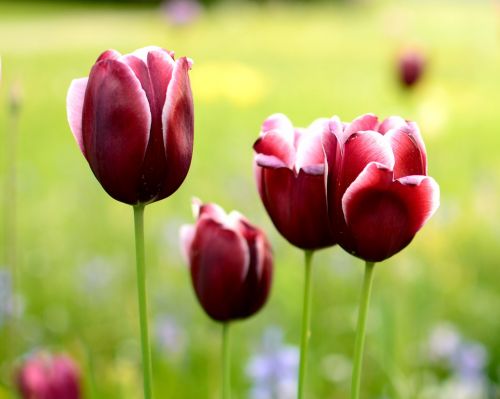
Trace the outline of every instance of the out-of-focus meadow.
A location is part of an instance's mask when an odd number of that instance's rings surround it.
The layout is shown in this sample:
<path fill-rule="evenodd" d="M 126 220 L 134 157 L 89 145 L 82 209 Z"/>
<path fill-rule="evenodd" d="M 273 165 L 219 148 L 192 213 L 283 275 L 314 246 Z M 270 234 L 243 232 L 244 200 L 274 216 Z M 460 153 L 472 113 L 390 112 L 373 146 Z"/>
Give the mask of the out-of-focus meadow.
<path fill-rule="evenodd" d="M 0 344 L 1 379 L 0 398 L 8 398 L 11 369 L 7 360 L 40 348 L 70 352 L 84 373 L 86 399 L 133 399 L 141 397 L 140 354 L 135 285 L 132 209 L 109 198 L 97 182 L 73 139 L 66 120 L 65 96 L 71 79 L 87 75 L 96 57 L 108 47 L 127 52 L 153 43 L 194 59 L 191 75 L 195 104 L 195 145 L 192 166 L 185 183 L 174 196 L 146 208 L 146 241 L 155 392 L 158 398 L 215 398 L 219 396 L 220 326 L 208 319 L 196 302 L 179 248 L 178 231 L 181 224 L 193 222 L 190 203 L 193 195 L 242 212 L 268 232 L 274 248 L 276 270 L 273 291 L 267 306 L 256 317 L 236 324 L 233 330 L 233 389 L 235 398 L 258 398 L 255 375 L 255 355 L 262 352 L 264 336 L 282 334 L 282 343 L 270 345 L 279 358 L 279 347 L 299 346 L 304 256 L 276 233 L 258 197 L 252 175 L 252 146 L 264 118 L 277 111 L 287 114 L 296 125 L 307 126 L 314 118 L 338 115 L 345 121 L 370 111 L 382 117 L 397 114 L 418 122 L 427 145 L 430 174 L 439 182 L 442 194 L 440 209 L 407 249 L 377 267 L 368 331 L 362 393 L 365 398 L 474 399 L 499 398 L 494 386 L 500 381 L 500 101 L 499 12 L 492 2 L 483 1 L 368 1 L 338 4 L 221 4 L 205 10 L 188 26 L 174 26 L 158 8 L 32 3 L 0 3 L 0 52 L 3 72 L 0 101 L 1 160 L 12 151 L 8 107 L 10 87 L 16 85 L 21 101 L 17 155 L 17 220 L 16 323 L 7 329 L 9 269 L 5 264 L 0 270 Z M 336 247 L 320 252 L 315 259 L 311 350 L 306 389 L 308 398 L 337 399 L 348 397 L 357 305 L 362 278 L 363 264 Z M 408 44 L 420 47 L 429 60 L 423 81 L 412 91 L 402 91 L 394 74 L 397 52 Z M 0 220 L 13 213 L 3 184 L 1 194 L 6 199 Z M 9 232 L 1 231 L 2 257 L 6 252 Z M 460 345 L 458 357 L 445 353 L 453 344 Z M 0 179 L 7 183 L 6 162 L 1 162 Z M 279 372 L 269 378 L 286 379 Z"/>

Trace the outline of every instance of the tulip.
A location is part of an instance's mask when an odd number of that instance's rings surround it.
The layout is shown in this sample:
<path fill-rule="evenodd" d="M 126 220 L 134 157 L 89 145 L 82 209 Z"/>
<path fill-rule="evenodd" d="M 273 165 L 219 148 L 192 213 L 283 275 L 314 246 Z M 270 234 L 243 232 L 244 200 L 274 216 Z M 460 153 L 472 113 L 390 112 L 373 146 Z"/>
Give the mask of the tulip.
<path fill-rule="evenodd" d="M 418 231 L 439 207 L 439 187 L 432 177 L 427 176 L 427 157 L 424 143 L 416 123 L 406 121 L 399 117 L 389 117 L 380 124 L 376 115 L 366 114 L 343 126 L 343 130 L 328 133 L 323 136 L 323 141 L 328 160 L 328 202 L 330 214 L 330 223 L 340 245 L 348 252 L 369 262 L 380 262 L 394 255 L 408 245 Z"/>
<path fill-rule="evenodd" d="M 328 173 L 327 184 L 330 223 L 340 246 L 352 254 L 366 261 L 365 273 L 359 310 L 352 379 L 351 399 L 358 399 L 360 391 L 362 359 L 363 355 L 367 317 L 372 286 L 375 262 L 380 262 L 394 255 L 408 245 L 418 231 L 439 207 L 439 187 L 432 177 L 427 176 L 427 157 L 425 147 L 417 125 L 398 117 L 390 117 L 380 123 L 376 115 L 366 114 L 343 126 L 343 129 L 328 132 L 323 135 L 323 143 L 328 163 Z"/>
<path fill-rule="evenodd" d="M 145 399 L 152 399 L 152 372 L 147 310 L 146 279 L 144 247 L 144 209 L 147 204 L 166 198 L 175 192 L 185 179 L 191 162 L 193 142 L 193 103 L 188 72 L 193 62 L 184 56 L 174 61 L 174 53 L 157 47 L 145 47 L 125 56 L 114 50 L 109 50 L 100 55 L 87 78 L 76 79 L 71 83 L 67 97 L 67 112 L 69 124 L 76 141 L 97 179 L 110 196 L 119 201 L 133 206 L 134 216 L 138 298 L 143 362 L 144 392 Z"/>
<path fill-rule="evenodd" d="M 412 49 L 414 50 L 407 50 L 400 55 L 398 61 L 397 69 L 399 79 L 402 86 L 406 88 L 411 88 L 417 84 L 420 80 L 425 70 L 425 66 L 426 62 L 423 54 L 419 51 Z"/>
<path fill-rule="evenodd" d="M 145 47 L 125 56 L 111 49 L 103 53 L 92 68 L 89 77 L 73 80 L 68 91 L 67 102 L 68 121 L 75 139 L 97 179 L 110 196 L 117 200 L 131 205 L 151 203 L 166 198 L 177 190 L 186 177 L 191 162 L 193 141 L 193 103 L 188 73 L 193 61 L 183 56 L 174 62 L 173 53 L 157 47 Z"/>
<path fill-rule="evenodd" d="M 332 131 L 342 131 L 342 124 L 338 118 L 316 120 L 308 128 L 295 128 L 284 114 L 276 114 L 269 117 L 262 125 L 260 136 L 254 145 L 254 168 L 257 186 L 261 199 L 270 217 L 278 231 L 293 245 L 305 251 L 305 270 L 303 316 L 301 343 L 301 351 L 298 384 L 298 399 L 303 397 L 308 344 L 310 332 L 311 280 L 311 264 L 314 250 L 334 245 L 337 240 L 328 222 L 327 184 L 327 160 L 322 141 Z"/>
<path fill-rule="evenodd" d="M 253 225 L 242 215 L 234 211 L 228 214 L 216 204 L 203 204 L 194 200 L 194 208 L 197 219 L 195 226 L 183 226 L 181 230 L 181 239 L 184 253 L 190 265 L 191 278 L 195 293 L 201 305 L 207 314 L 213 319 L 220 322 L 225 322 L 249 317 L 262 308 L 266 301 L 270 290 L 273 271 L 273 262 L 271 248 L 266 236 L 260 229 Z"/>
<path fill-rule="evenodd" d="M 305 250 L 314 250 L 334 245 L 335 241 L 329 226 L 325 221 L 328 217 L 326 198 L 325 173 L 325 156 L 322 146 L 322 136 L 325 130 L 329 128 L 329 121 L 322 119 L 317 120 L 306 129 L 294 128 L 289 119 L 283 114 L 276 114 L 271 116 L 263 123 L 259 139 L 254 144 L 255 155 L 254 164 L 257 186 L 262 201 L 277 230 L 293 245 Z M 337 124 L 341 128 L 340 121 L 334 120 L 331 124 Z"/>
<path fill-rule="evenodd" d="M 16 378 L 16 383 L 19 393 L 23 399 L 81 399 L 80 376 L 80 372 L 72 359 L 65 355 L 53 355 L 39 353 L 26 360 L 17 373 Z"/>
<path fill-rule="evenodd" d="M 193 209 L 197 220 L 195 225 L 184 225 L 180 232 L 182 251 L 190 266 L 191 278 L 195 293 L 201 306 L 210 317 L 216 321 L 223 323 L 222 352 L 223 365 L 222 399 L 230 399 L 229 326 L 231 321 L 247 318 L 259 311 L 266 302 L 270 291 L 273 273 L 273 259 L 271 247 L 263 231 L 253 225 L 242 215 L 234 211 L 228 214 L 216 204 L 203 204 L 197 200 L 193 200 Z"/>

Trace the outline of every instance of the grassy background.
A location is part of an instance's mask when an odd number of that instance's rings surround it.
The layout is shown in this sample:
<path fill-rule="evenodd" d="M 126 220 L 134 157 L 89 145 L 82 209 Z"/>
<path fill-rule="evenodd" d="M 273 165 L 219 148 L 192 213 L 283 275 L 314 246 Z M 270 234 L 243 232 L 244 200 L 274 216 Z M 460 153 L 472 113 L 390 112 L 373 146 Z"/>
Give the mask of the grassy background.
<path fill-rule="evenodd" d="M 110 199 L 95 180 L 74 141 L 66 122 L 65 97 L 71 79 L 86 76 L 97 55 L 109 47 L 124 53 L 153 43 L 194 58 L 195 64 L 191 74 L 195 103 L 196 126 L 193 164 L 185 184 L 171 198 L 146 208 L 146 229 L 151 321 L 164 314 L 175 318 L 185 334 L 186 348 L 173 357 L 153 342 L 155 390 L 160 398 L 216 398 L 219 391 L 219 326 L 209 320 L 197 305 L 178 247 L 178 227 L 191 222 L 190 199 L 193 195 L 242 212 L 268 232 L 275 250 L 275 284 L 268 306 L 255 318 L 234 325 L 234 398 L 246 398 L 250 384 L 244 372 L 246 362 L 257 347 L 266 326 L 282 327 L 287 342 L 298 346 L 301 309 L 302 253 L 288 246 L 272 227 L 255 190 L 251 168 L 253 143 L 263 120 L 273 112 L 285 112 L 298 127 L 308 125 L 314 118 L 338 114 L 344 121 L 369 111 L 384 117 L 395 113 L 419 122 L 428 148 L 431 173 L 443 190 L 441 208 L 408 249 L 385 262 L 377 270 L 365 358 L 364 397 L 419 398 L 428 380 L 436 377 L 422 355 L 422 345 L 434 325 L 445 320 L 456 325 L 464 336 L 482 342 L 489 351 L 488 374 L 493 381 L 499 380 L 500 350 L 500 249 L 500 171 L 499 144 L 500 65 L 497 9 L 489 2 L 404 2 L 376 1 L 350 6 L 272 4 L 265 6 L 227 4 L 209 10 L 190 27 L 171 27 L 157 9 L 112 8 L 95 6 L 0 3 L 0 50 L 3 66 L 0 121 L 2 160 L 9 150 L 5 139 L 11 133 L 6 109 L 9 89 L 16 81 L 23 93 L 18 149 L 18 281 L 24 309 L 13 341 L 4 327 L 0 332 L 0 360 L 38 348 L 69 351 L 84 369 L 87 398 L 124 399 L 140 397 L 138 330 L 131 209 Z M 334 399 L 348 397 L 349 376 L 332 378 L 336 358 L 350 358 L 354 340 L 354 325 L 363 264 L 335 248 L 320 252 L 315 259 L 311 353 L 307 389 L 309 398 Z M 394 77 L 394 59 L 400 47 L 409 43 L 418 45 L 427 52 L 430 66 L 424 81 L 412 94 L 401 92 Z M 3 362 L 4 381 L 8 381 L 9 365 Z M 0 398 L 11 398 L 6 387 L 0 390 Z M 5 181 L 6 169 L 2 161 L 0 178 Z"/>

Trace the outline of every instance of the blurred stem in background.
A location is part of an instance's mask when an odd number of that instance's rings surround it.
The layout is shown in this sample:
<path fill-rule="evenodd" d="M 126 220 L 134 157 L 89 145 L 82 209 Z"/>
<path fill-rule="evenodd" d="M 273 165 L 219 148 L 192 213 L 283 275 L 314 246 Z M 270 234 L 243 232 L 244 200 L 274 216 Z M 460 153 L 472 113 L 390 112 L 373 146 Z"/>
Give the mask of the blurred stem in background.
<path fill-rule="evenodd" d="M 375 263 L 371 262 L 366 262 L 365 269 L 365 273 L 359 309 L 357 330 L 356 334 L 354 356 L 354 360 L 352 376 L 351 395 L 351 399 L 359 399 L 362 365 L 363 356 L 366 331 L 366 324 L 373 281 L 373 274 Z"/>
<path fill-rule="evenodd" d="M 8 333 L 8 355 L 9 360 L 13 360 L 16 356 L 17 345 L 16 341 L 17 333 L 17 290 L 18 286 L 17 255 L 17 152 L 19 133 L 19 121 L 21 106 L 21 91 L 19 82 L 14 82 L 10 89 L 9 98 L 8 125 L 5 134 L 5 166 L 6 174 L 4 192 L 4 242 L 5 254 L 4 263 L 10 270 L 11 278 L 10 303 L 9 319 L 7 323 Z"/>
<path fill-rule="evenodd" d="M 145 258 L 144 243 L 144 214 L 145 204 L 138 204 L 133 207 L 134 211 L 135 240 L 136 252 L 137 277 L 138 299 L 140 322 L 141 343 L 144 393 L 145 399 L 152 399 L 152 377 L 151 352 L 149 340 L 148 317 L 147 295 L 146 282 Z"/>
<path fill-rule="evenodd" d="M 225 322 L 222 326 L 222 383 L 222 399 L 230 399 L 231 395 L 231 376 L 230 341 L 230 322 Z"/>
<path fill-rule="evenodd" d="M 304 292 L 303 306 L 302 327 L 300 358 L 297 399 L 302 399 L 303 397 L 307 360 L 307 355 L 309 339 L 311 334 L 310 327 L 310 323 L 311 315 L 310 317 L 311 305 L 311 268 L 313 255 L 313 251 L 305 250 L 305 269 Z"/>

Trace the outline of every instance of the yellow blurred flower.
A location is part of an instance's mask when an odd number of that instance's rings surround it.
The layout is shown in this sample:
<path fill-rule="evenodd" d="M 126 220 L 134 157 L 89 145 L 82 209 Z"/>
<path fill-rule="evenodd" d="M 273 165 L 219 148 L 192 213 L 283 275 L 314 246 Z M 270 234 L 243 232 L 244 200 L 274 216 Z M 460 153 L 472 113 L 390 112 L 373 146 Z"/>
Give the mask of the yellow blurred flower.
<path fill-rule="evenodd" d="M 214 61 L 201 64 L 196 63 L 191 76 L 194 95 L 195 99 L 207 102 L 214 102 L 223 100 L 227 100 L 234 105 L 244 107 L 258 103 L 266 94 L 269 86 L 263 74 L 251 66 L 239 62 L 231 61 Z"/>

